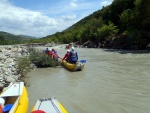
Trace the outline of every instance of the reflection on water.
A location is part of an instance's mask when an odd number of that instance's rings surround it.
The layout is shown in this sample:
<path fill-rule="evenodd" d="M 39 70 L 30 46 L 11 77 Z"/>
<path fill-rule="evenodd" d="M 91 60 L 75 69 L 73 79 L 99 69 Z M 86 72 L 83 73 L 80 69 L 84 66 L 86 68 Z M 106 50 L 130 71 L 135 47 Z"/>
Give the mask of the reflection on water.
<path fill-rule="evenodd" d="M 62 103 L 69 113 L 149 113 L 150 109 L 150 81 L 149 83 L 150 77 L 150 54 L 142 54 L 140 53 L 132 54 L 132 52 L 124 51 L 120 52 L 116 51 L 110 51 L 101 49 L 97 49 L 77 48 L 78 53 L 80 58 L 78 59 L 86 59 L 85 67 L 83 71 L 75 72 L 71 72 L 67 70 L 62 67 L 52 68 L 43 68 L 37 69 L 28 73 L 28 75 L 30 78 L 30 87 L 27 87 L 28 92 L 29 96 L 29 111 L 31 110 L 35 103 L 38 98 L 45 98 L 54 96 Z M 57 48 L 58 52 L 62 57 L 66 52 L 64 48 Z"/>

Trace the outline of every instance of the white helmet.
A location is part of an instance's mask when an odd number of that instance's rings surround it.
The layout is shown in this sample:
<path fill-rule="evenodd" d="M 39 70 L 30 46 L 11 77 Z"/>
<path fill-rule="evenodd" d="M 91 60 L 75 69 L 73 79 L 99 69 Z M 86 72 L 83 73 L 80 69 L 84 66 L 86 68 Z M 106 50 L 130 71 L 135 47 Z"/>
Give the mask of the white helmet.
<path fill-rule="evenodd" d="M 71 47 L 72 50 L 74 50 L 74 47 Z"/>
<path fill-rule="evenodd" d="M 4 106 L 5 102 L 4 98 L 0 98 L 0 105 L 3 106 Z"/>

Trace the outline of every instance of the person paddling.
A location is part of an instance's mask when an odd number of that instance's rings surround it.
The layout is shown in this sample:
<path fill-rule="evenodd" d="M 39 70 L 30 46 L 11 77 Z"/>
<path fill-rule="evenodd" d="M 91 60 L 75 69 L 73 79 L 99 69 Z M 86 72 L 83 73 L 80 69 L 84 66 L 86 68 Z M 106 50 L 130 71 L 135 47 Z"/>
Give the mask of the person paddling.
<path fill-rule="evenodd" d="M 78 60 L 78 55 L 77 51 L 75 51 L 74 47 L 72 47 L 69 55 L 69 59 L 71 63 L 76 63 Z"/>
<path fill-rule="evenodd" d="M 48 53 L 48 54 L 52 59 L 53 51 L 50 49 Z"/>
<path fill-rule="evenodd" d="M 52 58 L 56 61 L 58 61 L 58 58 L 62 59 L 58 54 L 56 50 L 52 49 L 53 55 L 52 53 Z"/>
<path fill-rule="evenodd" d="M 65 59 L 68 63 L 69 61 L 69 56 L 70 50 L 68 48 L 67 52 L 62 60 L 64 60 Z"/>

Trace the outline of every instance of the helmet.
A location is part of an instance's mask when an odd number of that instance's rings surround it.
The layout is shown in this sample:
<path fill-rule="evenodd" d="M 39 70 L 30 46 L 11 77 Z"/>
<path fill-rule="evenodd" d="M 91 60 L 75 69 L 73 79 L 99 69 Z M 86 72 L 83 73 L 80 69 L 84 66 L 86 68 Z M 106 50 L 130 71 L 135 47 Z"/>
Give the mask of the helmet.
<path fill-rule="evenodd" d="M 71 47 L 72 50 L 74 50 L 74 47 Z"/>
<path fill-rule="evenodd" d="M 0 105 L 4 106 L 5 102 L 4 98 L 0 98 Z"/>

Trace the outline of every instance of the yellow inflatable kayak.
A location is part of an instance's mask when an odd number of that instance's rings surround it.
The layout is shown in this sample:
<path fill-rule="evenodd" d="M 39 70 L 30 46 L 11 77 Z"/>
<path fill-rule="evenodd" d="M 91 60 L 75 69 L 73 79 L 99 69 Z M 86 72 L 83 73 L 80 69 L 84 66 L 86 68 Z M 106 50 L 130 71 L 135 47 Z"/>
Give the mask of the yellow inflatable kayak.
<path fill-rule="evenodd" d="M 17 82 L 13 83 L 9 83 L 11 84 L 6 88 L 4 89 L 3 90 L 0 94 L 0 102 L 2 105 L 3 112 L 12 113 L 27 113 L 28 107 L 28 96 L 27 92 L 26 87 L 25 87 L 23 82 Z"/>
<path fill-rule="evenodd" d="M 64 107 L 62 105 L 56 98 L 52 97 L 52 98 L 41 99 L 37 100 L 37 101 L 34 107 L 31 112 L 32 113 L 40 113 L 38 112 L 43 113 L 68 113 Z"/>
<path fill-rule="evenodd" d="M 81 62 L 76 62 L 76 64 L 74 64 L 70 63 L 65 60 L 62 60 L 61 63 L 63 66 L 72 71 L 82 71 L 84 67 L 84 64 Z"/>

